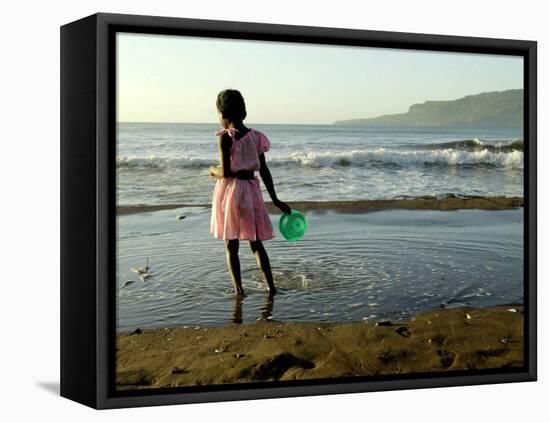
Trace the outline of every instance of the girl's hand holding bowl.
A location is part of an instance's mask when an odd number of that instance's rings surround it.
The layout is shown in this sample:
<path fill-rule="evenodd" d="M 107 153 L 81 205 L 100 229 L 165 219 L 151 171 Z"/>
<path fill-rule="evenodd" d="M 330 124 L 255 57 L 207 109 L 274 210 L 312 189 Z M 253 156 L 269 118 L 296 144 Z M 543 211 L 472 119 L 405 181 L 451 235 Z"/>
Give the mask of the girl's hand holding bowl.
<path fill-rule="evenodd" d="M 279 200 L 275 200 L 277 201 L 274 201 L 274 205 L 278 208 L 284 213 L 286 214 L 290 214 L 291 212 L 291 208 L 285 203 Z"/>

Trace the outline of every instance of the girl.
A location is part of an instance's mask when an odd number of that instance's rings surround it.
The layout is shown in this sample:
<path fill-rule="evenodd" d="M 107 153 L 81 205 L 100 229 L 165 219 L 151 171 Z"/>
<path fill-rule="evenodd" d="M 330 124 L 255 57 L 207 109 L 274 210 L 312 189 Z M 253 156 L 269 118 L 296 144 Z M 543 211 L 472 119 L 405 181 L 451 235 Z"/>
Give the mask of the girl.
<path fill-rule="evenodd" d="M 290 207 L 277 198 L 270 172 L 266 164 L 264 153 L 270 149 L 270 142 L 263 133 L 245 126 L 243 122 L 246 116 L 245 103 L 240 91 L 228 89 L 219 93 L 216 103 L 219 119 L 223 128 L 215 133 L 219 136 L 220 167 L 211 166 L 209 170 L 210 176 L 217 179 L 214 189 L 210 230 L 214 237 L 226 240 L 227 262 L 236 293 L 244 297 L 238 252 L 240 240 L 247 240 L 267 283 L 271 295 L 276 292 L 268 256 L 262 242 L 275 236 L 263 199 L 258 178 L 254 176 L 254 172 L 258 171 L 275 206 L 285 213 L 290 213 Z"/>

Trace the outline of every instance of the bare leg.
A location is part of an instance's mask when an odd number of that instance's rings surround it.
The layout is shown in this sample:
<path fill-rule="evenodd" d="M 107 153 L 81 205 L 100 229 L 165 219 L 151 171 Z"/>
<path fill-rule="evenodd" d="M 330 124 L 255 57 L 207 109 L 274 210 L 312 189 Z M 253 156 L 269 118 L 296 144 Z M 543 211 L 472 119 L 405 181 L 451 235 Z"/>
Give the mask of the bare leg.
<path fill-rule="evenodd" d="M 275 294 L 277 291 L 274 284 L 273 278 L 268 255 L 263 245 L 262 241 L 250 241 L 250 247 L 256 258 L 259 267 L 268 285 L 269 290 L 271 294 Z"/>
<path fill-rule="evenodd" d="M 244 291 L 242 287 L 241 274 L 240 266 L 240 262 L 238 254 L 239 248 L 239 240 L 226 240 L 226 253 L 228 266 L 231 276 L 235 290 L 238 295 L 244 295 Z"/>

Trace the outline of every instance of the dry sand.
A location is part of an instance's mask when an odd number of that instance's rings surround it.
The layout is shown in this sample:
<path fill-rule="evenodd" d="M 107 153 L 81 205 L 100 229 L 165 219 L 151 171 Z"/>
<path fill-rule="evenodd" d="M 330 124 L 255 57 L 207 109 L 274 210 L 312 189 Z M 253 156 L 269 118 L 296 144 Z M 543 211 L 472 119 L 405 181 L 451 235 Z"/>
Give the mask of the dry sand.
<path fill-rule="evenodd" d="M 362 213 L 372 211 L 388 209 L 438 210 L 480 209 L 485 210 L 504 210 L 523 206 L 523 197 L 452 197 L 440 199 L 428 196 L 406 199 L 372 200 L 342 201 L 314 201 L 288 202 L 290 207 L 301 211 L 335 211 L 347 213 Z M 127 215 L 131 214 L 189 207 L 211 207 L 211 204 L 165 204 L 167 205 L 117 206 L 117 215 Z M 277 211 L 271 202 L 266 202 L 269 212 Z"/>
<path fill-rule="evenodd" d="M 117 390 L 240 383 L 263 381 L 307 379 L 446 371 L 514 367 L 523 367 L 523 306 L 503 306 L 503 307 L 442 309 L 422 314 L 411 321 L 376 326 L 372 323 L 344 323 L 326 324 L 304 323 L 285 323 L 267 320 L 251 324 L 233 324 L 221 327 L 196 327 L 146 330 L 131 334 L 122 334 L 117 337 Z"/>

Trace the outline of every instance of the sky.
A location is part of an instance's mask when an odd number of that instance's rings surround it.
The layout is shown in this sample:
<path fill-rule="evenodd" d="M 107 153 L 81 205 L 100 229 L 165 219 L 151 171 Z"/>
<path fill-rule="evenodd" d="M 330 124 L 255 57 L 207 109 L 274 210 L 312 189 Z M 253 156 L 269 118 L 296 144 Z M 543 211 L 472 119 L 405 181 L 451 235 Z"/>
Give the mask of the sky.
<path fill-rule="evenodd" d="M 331 46 L 323 45 L 142 34 L 117 33 L 117 118 L 119 122 L 179 122 L 218 123 L 215 99 L 219 91 L 228 88 L 238 89 L 243 94 L 247 107 L 247 123 L 281 123 L 330 124 L 337 120 L 372 117 L 386 114 L 406 112 L 410 105 L 428 100 L 451 100 L 478 93 L 523 88 L 523 61 L 522 57 L 375 48 Z"/>

